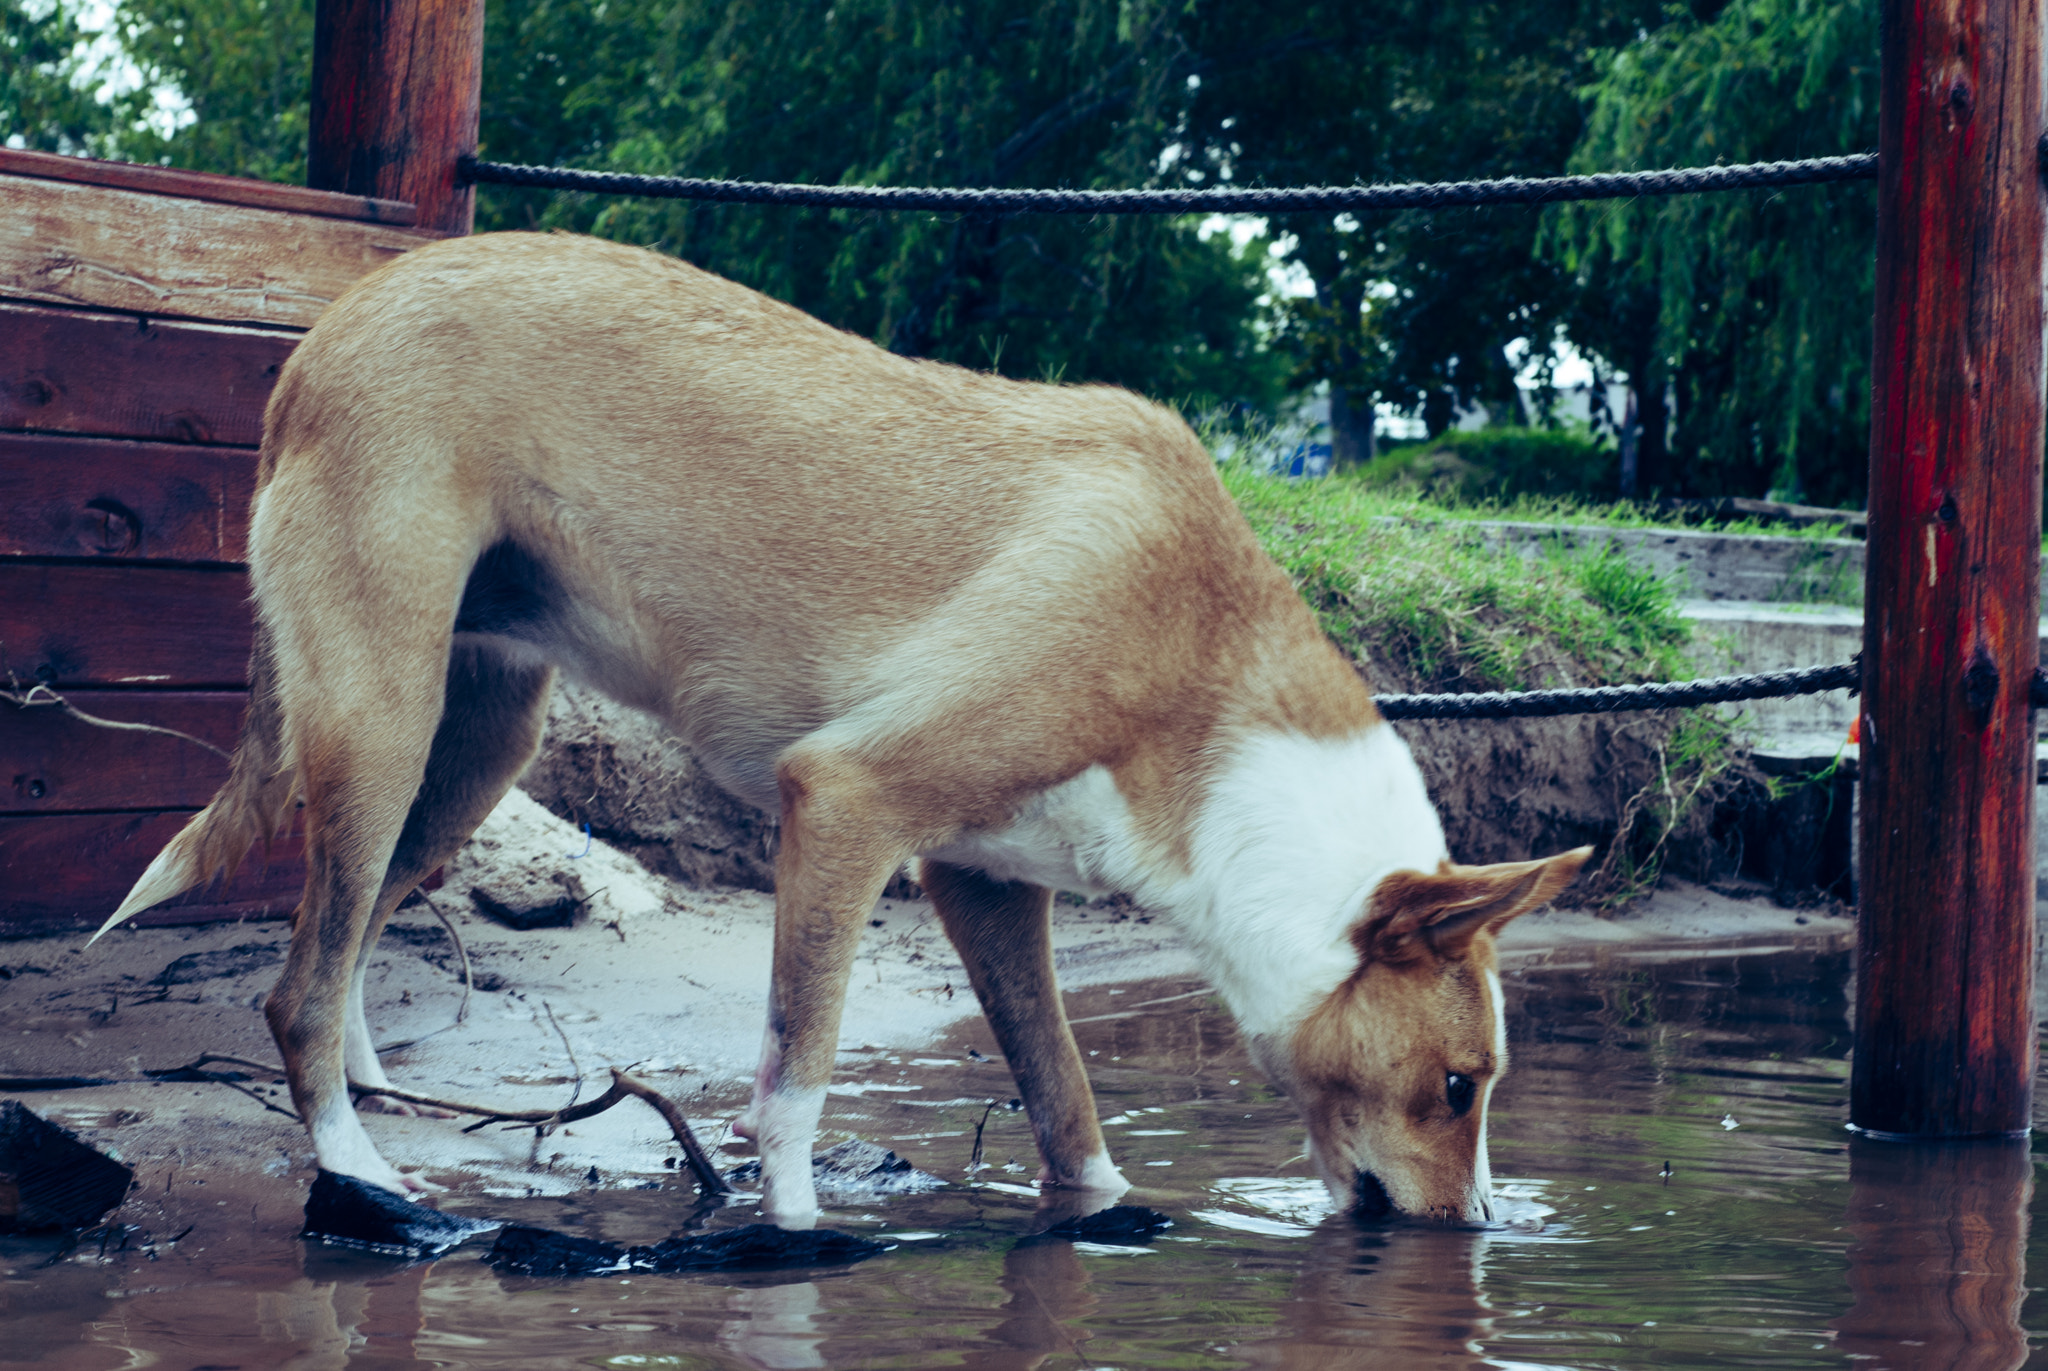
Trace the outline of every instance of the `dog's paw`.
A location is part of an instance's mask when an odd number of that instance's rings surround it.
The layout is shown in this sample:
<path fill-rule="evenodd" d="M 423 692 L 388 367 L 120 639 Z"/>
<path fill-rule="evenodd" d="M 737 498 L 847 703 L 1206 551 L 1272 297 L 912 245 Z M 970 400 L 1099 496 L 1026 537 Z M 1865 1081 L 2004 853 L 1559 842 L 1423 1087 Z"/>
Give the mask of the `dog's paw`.
<path fill-rule="evenodd" d="M 445 1192 L 445 1188 L 434 1184 L 416 1173 L 403 1173 L 379 1159 L 375 1165 L 360 1165 L 352 1167 L 344 1173 L 353 1179 L 404 1197 L 431 1195 Z"/>
<path fill-rule="evenodd" d="M 428 1181 L 417 1173 L 394 1173 L 399 1184 L 400 1193 L 419 1196 L 436 1195 L 446 1193 L 447 1188 Z"/>

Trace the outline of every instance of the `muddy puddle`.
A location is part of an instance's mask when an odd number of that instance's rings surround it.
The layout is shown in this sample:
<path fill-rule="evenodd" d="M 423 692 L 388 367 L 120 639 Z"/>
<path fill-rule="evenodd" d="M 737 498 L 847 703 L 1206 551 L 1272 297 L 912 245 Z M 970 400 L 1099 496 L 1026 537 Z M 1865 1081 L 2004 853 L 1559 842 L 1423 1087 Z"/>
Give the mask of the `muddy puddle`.
<path fill-rule="evenodd" d="M 407 1266 L 301 1244 L 295 1235 L 304 1177 L 258 1176 L 129 1201 L 127 1250 L 0 1241 L 0 1364 L 56 1368 L 552 1368 L 1729 1367 L 2012 1368 L 2027 1365 L 2048 1313 L 2027 1272 L 2048 1273 L 2048 1223 L 2031 1224 L 2034 1164 L 2026 1143 L 1918 1149 L 1853 1142 L 1845 1132 L 1849 953 L 1804 951 L 1509 974 L 1512 1070 L 1495 1101 L 1492 1154 L 1504 1221 L 1487 1232 L 1362 1226 L 1332 1214 L 1301 1161 L 1293 1113 L 1249 1071 L 1224 1012 L 1192 982 L 1089 991 L 1070 999 L 1117 1157 L 1137 1187 L 1130 1200 L 1168 1212 L 1175 1225 L 1143 1247 L 1028 1239 L 1039 1217 L 1029 1132 L 979 1026 L 933 1049 L 856 1056 L 830 1099 L 827 1141 L 848 1133 L 887 1144 L 952 1186 L 831 1208 L 827 1223 L 897 1244 L 859 1267 L 791 1275 L 538 1279 L 498 1275 L 467 1247 L 437 1262 Z M 444 1206 L 628 1244 L 655 1241 L 694 1222 L 749 1223 L 745 1205 L 696 1220 L 687 1184 L 655 1174 L 633 1188 L 528 1196 L 459 1191 Z M 984 1171 L 964 1178 L 981 1121 Z"/>

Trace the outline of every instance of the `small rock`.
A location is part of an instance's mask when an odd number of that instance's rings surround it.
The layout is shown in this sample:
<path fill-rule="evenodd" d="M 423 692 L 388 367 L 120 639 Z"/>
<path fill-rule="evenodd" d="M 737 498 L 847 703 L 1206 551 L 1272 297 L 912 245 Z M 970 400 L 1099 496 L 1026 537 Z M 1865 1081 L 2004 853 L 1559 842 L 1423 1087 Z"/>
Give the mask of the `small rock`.
<path fill-rule="evenodd" d="M 1041 1236 L 1081 1241 L 1128 1244 L 1148 1242 L 1161 1231 L 1173 1226 L 1173 1220 L 1159 1211 L 1136 1205 L 1118 1205 L 1090 1214 L 1070 1219 L 1048 1228 Z"/>
<path fill-rule="evenodd" d="M 472 886 L 470 894 L 478 909 L 493 920 L 519 931 L 573 926 L 579 909 L 588 901 L 580 880 L 570 873 L 554 873 L 551 879 L 537 879 L 522 871 L 501 874 L 488 882 Z"/>
<path fill-rule="evenodd" d="M 48 1122 L 15 1100 L 0 1101 L 0 1232 L 31 1232 L 87 1228 L 121 1202 L 133 1180 L 133 1170 L 87 1145 L 70 1132 Z"/>
<path fill-rule="evenodd" d="M 464 1218 L 412 1203 L 391 1192 L 353 1177 L 319 1170 L 306 1204 L 303 1236 L 330 1245 L 351 1247 L 388 1255 L 421 1258 L 438 1256 L 477 1234 L 501 1227 L 501 1221 Z"/>
<path fill-rule="evenodd" d="M 889 1246 L 857 1235 L 826 1229 L 793 1232 L 762 1223 L 666 1239 L 651 1245 L 624 1247 L 521 1225 L 506 1226 L 485 1260 L 500 1270 L 536 1276 L 602 1275 L 629 1271 L 657 1273 L 714 1270 L 753 1270 L 846 1265 L 884 1252 Z"/>
<path fill-rule="evenodd" d="M 561 1276 L 606 1274 L 630 1269 L 625 1247 L 514 1223 L 503 1228 L 484 1260 L 500 1270 L 536 1276 Z"/>

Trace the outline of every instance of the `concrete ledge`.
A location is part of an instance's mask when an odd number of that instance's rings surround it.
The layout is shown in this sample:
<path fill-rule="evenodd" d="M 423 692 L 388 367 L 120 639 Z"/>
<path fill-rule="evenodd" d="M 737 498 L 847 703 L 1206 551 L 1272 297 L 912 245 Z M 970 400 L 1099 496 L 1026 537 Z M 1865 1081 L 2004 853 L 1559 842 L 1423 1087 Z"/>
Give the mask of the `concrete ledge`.
<path fill-rule="evenodd" d="M 1614 528 L 1591 525 L 1556 525 L 1502 521 L 1475 521 L 1472 526 L 1491 544 L 1513 547 L 1532 557 L 1549 548 L 1567 552 L 1614 547 L 1634 563 L 1675 582 L 1681 596 L 1694 599 L 1763 602 L 1818 602 L 1860 605 L 1864 586 L 1865 545 L 1859 540 L 1713 533 L 1671 528 Z"/>

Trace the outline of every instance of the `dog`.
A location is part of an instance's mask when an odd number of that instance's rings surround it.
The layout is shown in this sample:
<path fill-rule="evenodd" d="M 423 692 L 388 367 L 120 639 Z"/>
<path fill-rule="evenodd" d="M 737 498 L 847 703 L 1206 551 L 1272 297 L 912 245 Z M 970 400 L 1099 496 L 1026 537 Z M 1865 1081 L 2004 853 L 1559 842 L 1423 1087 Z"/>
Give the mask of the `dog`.
<path fill-rule="evenodd" d="M 1301 1109 L 1313 1162 L 1339 1204 L 1470 1222 L 1491 1216 L 1485 1110 L 1506 1059 L 1493 939 L 1506 922 L 1560 893 L 1591 850 L 1487 867 L 1455 866 L 1413 758 L 1223 490 L 1210 455 L 1176 414 L 1115 387 L 1030 384 L 896 355 L 682 261 L 586 237 L 511 233 L 449 240 L 413 251 L 360 281 L 325 312 L 284 367 L 268 406 L 248 548 L 257 617 L 249 708 L 229 781 L 155 859 L 105 927 L 231 870 L 302 804 L 309 879 L 268 1017 L 321 1166 L 399 1192 L 429 1188 L 380 1156 L 351 1105 L 346 1081 L 387 1086 L 362 1015 L 363 970 L 397 903 L 465 841 L 535 754 L 557 669 L 667 722 L 730 792 L 782 817 L 767 1028 L 751 1102 L 734 1127 L 759 1148 L 765 1218 L 808 1228 L 818 1214 L 810 1163 L 860 927 L 892 875 L 913 857 L 1025 1100 L 1049 1186 L 1122 1192 L 1055 983 L 1048 928 L 1052 891 L 1122 892 L 1172 917 L 1233 1014 L 1258 1065 Z"/>

